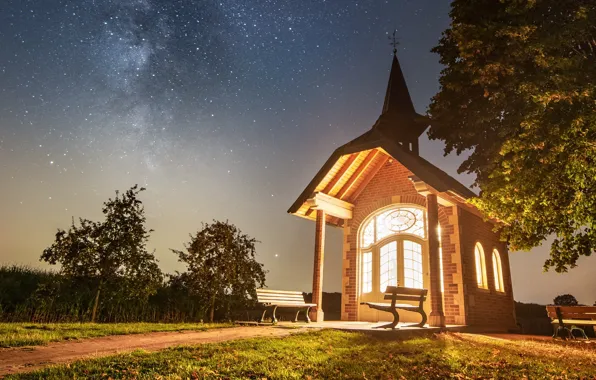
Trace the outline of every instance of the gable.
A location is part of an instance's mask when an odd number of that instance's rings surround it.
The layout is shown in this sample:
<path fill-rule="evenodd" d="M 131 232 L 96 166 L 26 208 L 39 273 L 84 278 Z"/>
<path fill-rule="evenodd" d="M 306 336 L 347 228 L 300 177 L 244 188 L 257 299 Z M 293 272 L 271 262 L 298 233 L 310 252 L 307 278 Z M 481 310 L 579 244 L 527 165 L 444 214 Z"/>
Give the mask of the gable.
<path fill-rule="evenodd" d="M 409 180 L 428 185 L 437 193 L 444 193 L 450 202 L 457 202 L 464 203 L 468 199 L 477 195 L 443 171 L 422 158 L 406 150 L 399 145 L 386 138 L 379 131 L 371 130 L 353 141 L 337 149 L 290 208 L 288 213 L 314 220 L 316 215 L 307 200 L 320 193 L 330 196 L 344 202 L 355 203 L 361 193 L 387 161 L 394 160 L 398 162 L 412 174 Z M 328 216 L 327 222 L 333 225 L 341 225 L 341 220 Z"/>

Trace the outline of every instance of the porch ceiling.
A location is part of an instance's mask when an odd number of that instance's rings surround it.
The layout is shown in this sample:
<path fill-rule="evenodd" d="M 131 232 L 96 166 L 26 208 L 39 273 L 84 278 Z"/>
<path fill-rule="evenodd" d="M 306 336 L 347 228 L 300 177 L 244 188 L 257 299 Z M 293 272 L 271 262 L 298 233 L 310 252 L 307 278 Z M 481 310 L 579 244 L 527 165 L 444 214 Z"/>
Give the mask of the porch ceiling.
<path fill-rule="evenodd" d="M 313 193 L 322 193 L 346 202 L 353 203 L 360 194 L 360 193 L 390 157 L 381 148 L 375 148 L 358 152 L 346 154 L 338 158 L 330 169 L 316 186 Z M 304 202 L 294 214 L 298 216 L 313 220 L 317 217 L 311 208 L 308 202 Z M 342 221 L 338 218 L 327 216 L 327 222 L 333 225 L 339 225 Z"/>

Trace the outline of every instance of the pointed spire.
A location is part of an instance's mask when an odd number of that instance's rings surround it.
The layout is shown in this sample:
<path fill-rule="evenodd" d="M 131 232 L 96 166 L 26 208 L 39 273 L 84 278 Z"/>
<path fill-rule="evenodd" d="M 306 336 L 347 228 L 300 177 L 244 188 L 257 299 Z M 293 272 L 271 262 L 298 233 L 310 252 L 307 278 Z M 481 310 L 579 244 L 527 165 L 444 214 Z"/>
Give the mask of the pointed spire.
<path fill-rule="evenodd" d="M 416 113 L 399 61 L 397 57 L 396 49 L 394 49 L 394 53 L 392 66 L 383 109 L 382 114 L 391 113 L 395 113 L 403 115 L 413 115 Z"/>
<path fill-rule="evenodd" d="M 387 138 L 394 141 L 415 154 L 418 154 L 418 139 L 424 132 L 429 124 L 427 118 L 416 113 L 397 55 L 397 39 L 394 32 L 391 45 L 394 47 L 394 52 L 392 66 L 384 104 L 382 114 L 373 128 Z"/>

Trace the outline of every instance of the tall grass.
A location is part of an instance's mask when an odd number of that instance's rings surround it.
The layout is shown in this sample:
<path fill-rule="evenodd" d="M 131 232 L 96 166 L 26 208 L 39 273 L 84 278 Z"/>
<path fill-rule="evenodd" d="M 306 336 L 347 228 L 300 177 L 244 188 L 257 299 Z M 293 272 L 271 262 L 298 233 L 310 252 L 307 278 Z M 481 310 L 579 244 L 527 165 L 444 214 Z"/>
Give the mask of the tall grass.
<path fill-rule="evenodd" d="M 37 269 L 21 266 L 1 266 L 0 271 L 0 322 L 36 322 L 40 323 L 61 322 L 84 322 L 90 320 L 96 285 L 94 279 L 80 278 L 67 278 L 56 272 Z M 103 291 L 103 297 L 98 310 L 97 322 L 170 322 L 175 323 L 198 322 L 204 319 L 205 311 L 203 305 L 207 304 L 198 297 L 191 295 L 182 283 L 173 278 L 158 289 L 157 293 L 146 300 L 140 300 L 129 297 L 125 290 L 125 284 L 113 283 Z M 225 313 L 220 313 L 220 319 L 225 319 Z"/>

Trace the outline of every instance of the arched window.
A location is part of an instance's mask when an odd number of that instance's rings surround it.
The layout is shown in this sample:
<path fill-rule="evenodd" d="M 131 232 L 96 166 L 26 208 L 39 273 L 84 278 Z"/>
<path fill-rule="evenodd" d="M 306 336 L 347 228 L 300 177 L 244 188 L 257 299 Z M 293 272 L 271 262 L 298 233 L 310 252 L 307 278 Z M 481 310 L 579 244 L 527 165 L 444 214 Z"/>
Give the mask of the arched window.
<path fill-rule="evenodd" d="M 502 268 L 502 266 L 499 252 L 495 248 L 492 255 L 493 265 L 493 269 L 495 285 L 495 291 L 505 292 L 504 286 Z"/>
<path fill-rule="evenodd" d="M 363 229 L 361 244 L 361 248 L 366 248 L 390 236 L 400 234 L 409 234 L 417 236 L 423 239 L 426 239 L 425 226 L 425 214 L 423 210 L 416 208 L 405 207 L 403 208 L 393 208 L 382 212 L 375 217 L 370 219 Z"/>
<path fill-rule="evenodd" d="M 485 256 L 483 248 L 480 243 L 476 243 L 474 252 L 475 256 L 476 276 L 478 287 L 483 288 L 487 288 L 486 271 Z"/>
<path fill-rule="evenodd" d="M 373 300 L 385 291 L 388 286 L 402 286 L 416 288 L 423 288 L 424 284 L 423 257 L 423 242 L 426 238 L 426 213 L 424 209 L 405 206 L 384 209 L 374 214 L 361 226 L 359 239 L 360 243 L 361 271 L 361 294 Z"/>

